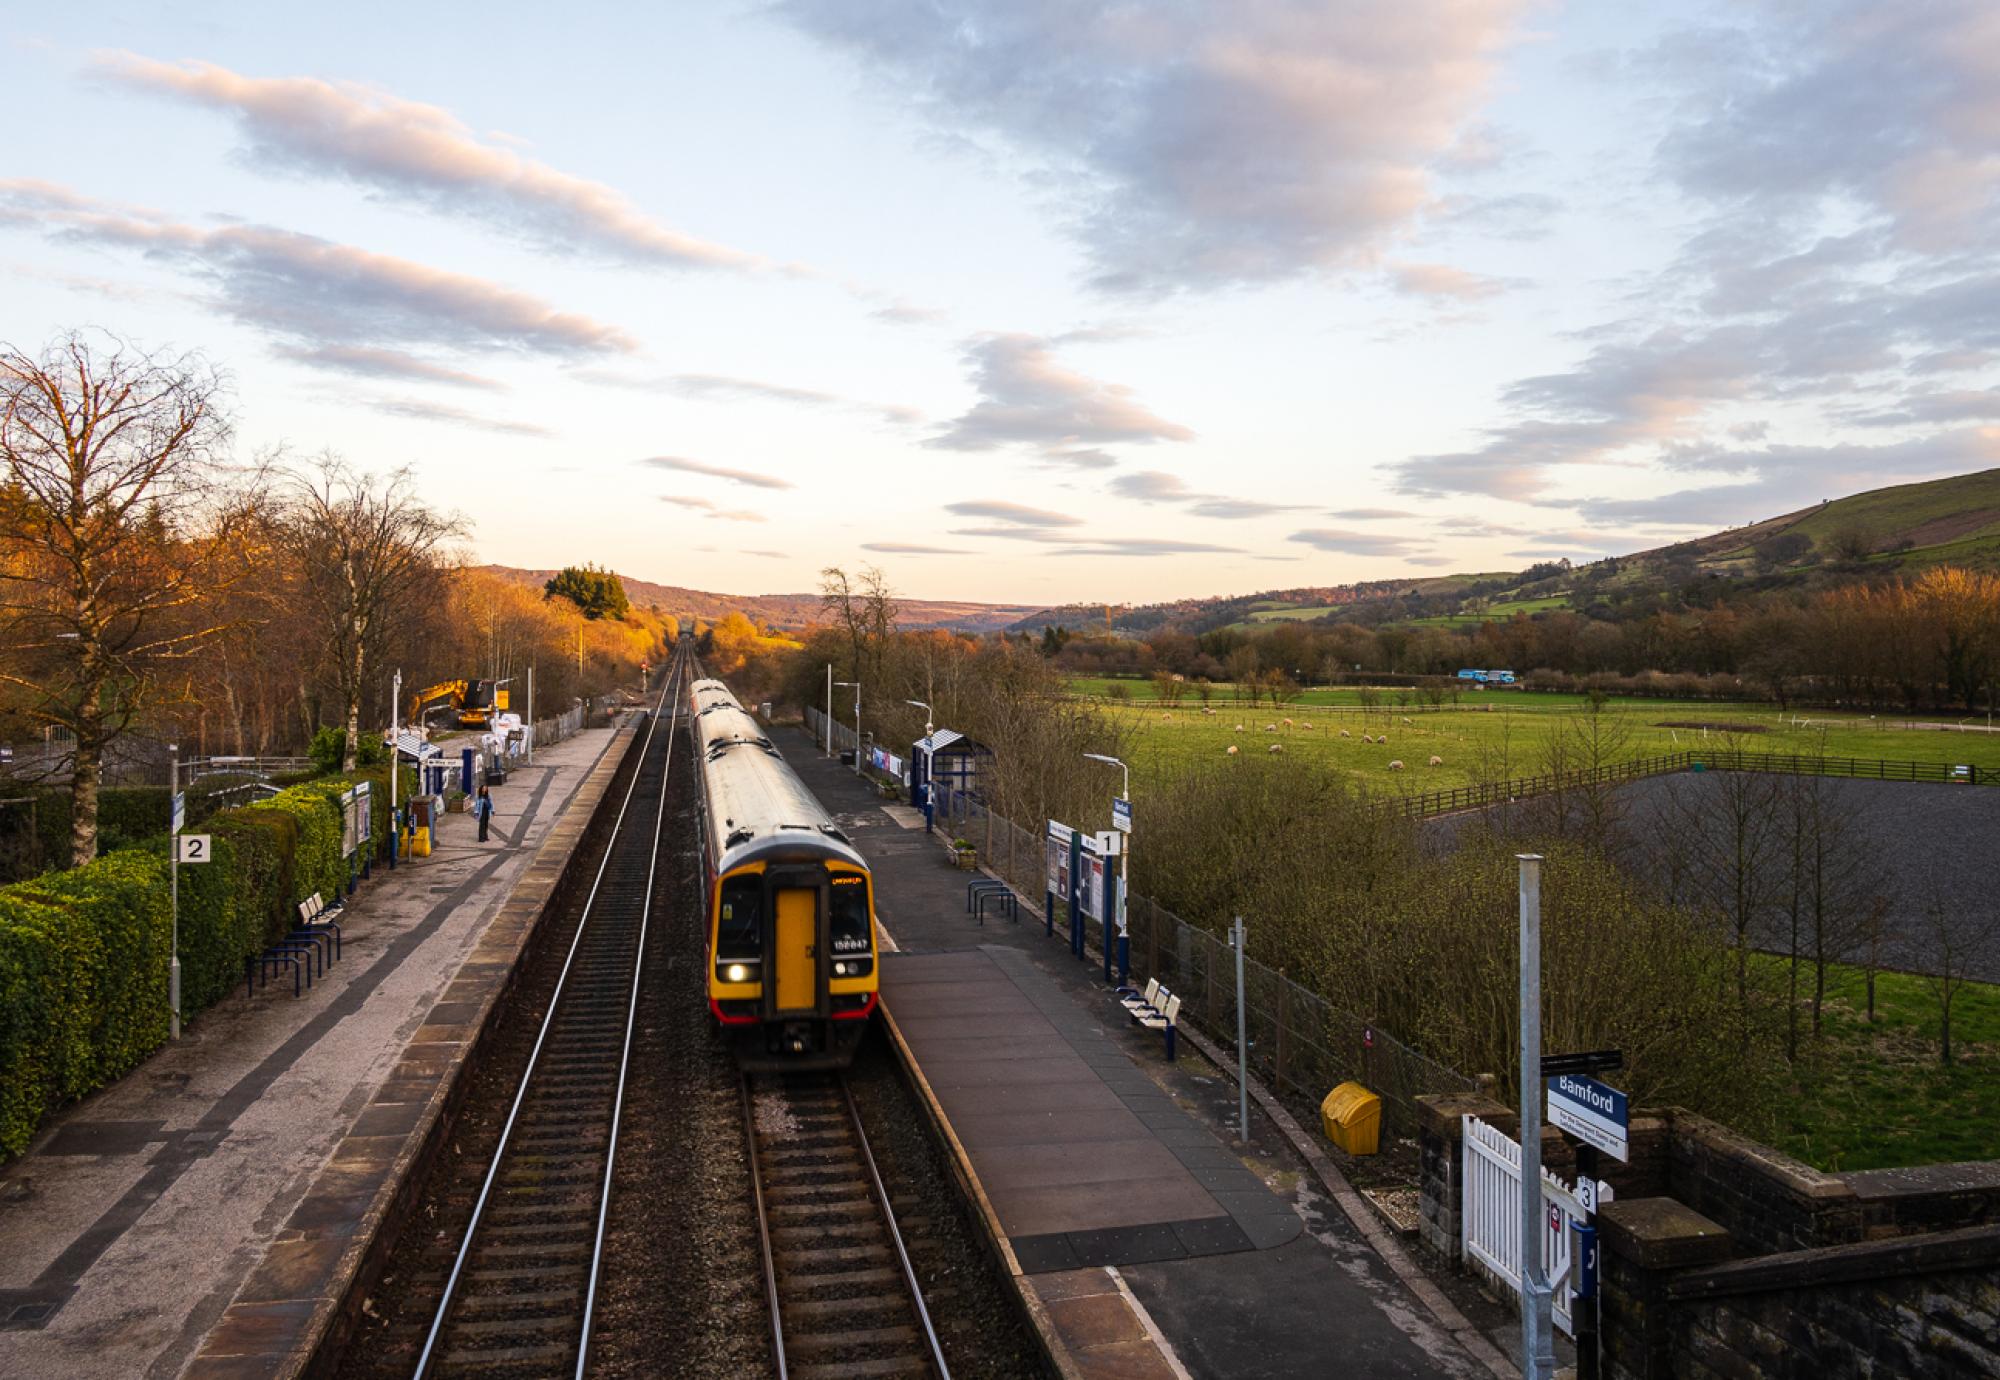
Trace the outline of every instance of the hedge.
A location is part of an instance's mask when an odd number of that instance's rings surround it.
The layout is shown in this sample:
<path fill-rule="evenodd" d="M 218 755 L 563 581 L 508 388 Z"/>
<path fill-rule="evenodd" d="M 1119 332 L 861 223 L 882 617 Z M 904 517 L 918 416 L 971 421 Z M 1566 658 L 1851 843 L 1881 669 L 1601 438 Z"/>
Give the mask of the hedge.
<path fill-rule="evenodd" d="M 0 1161 L 20 1154 L 50 1111 L 112 1081 L 139 1063 L 168 1038 L 166 994 L 172 923 L 167 837 L 162 832 L 136 846 L 104 853 L 85 866 L 0 887 Z M 298 901 L 317 890 L 330 898 L 347 884 L 338 796 L 359 779 L 369 779 L 376 798 L 369 848 L 380 858 L 388 838 L 387 767 L 344 778 L 325 778 L 287 789 L 265 801 L 217 813 L 203 827 L 213 840 L 212 862 L 179 870 L 183 1015 L 191 1019 L 240 983 L 244 959 L 292 928 Z"/>
<path fill-rule="evenodd" d="M 103 787 L 99 794 L 99 856 L 136 844 L 165 831 L 169 822 L 168 791 L 163 787 Z M 18 852 L 28 864 L 21 875 L 37 875 L 44 869 L 68 867 L 70 858 L 72 809 L 70 793 L 40 786 L 25 793 L 33 797 L 32 813 L 19 806 L 0 816 L 0 827 L 25 831 L 32 815 L 34 845 Z"/>

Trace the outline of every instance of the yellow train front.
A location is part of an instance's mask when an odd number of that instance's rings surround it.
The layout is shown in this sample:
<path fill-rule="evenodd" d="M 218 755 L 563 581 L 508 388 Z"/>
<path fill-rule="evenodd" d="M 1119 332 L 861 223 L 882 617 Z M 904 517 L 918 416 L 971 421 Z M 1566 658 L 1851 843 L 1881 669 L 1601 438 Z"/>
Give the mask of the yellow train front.
<path fill-rule="evenodd" d="M 852 1058 L 877 1003 L 878 967 L 871 878 L 864 860 L 771 744 L 763 729 L 720 681 L 702 680 L 689 687 L 690 708 L 700 771 L 704 890 L 708 905 L 707 976 L 710 1010 L 742 1067 L 805 1069 L 845 1066 Z"/>

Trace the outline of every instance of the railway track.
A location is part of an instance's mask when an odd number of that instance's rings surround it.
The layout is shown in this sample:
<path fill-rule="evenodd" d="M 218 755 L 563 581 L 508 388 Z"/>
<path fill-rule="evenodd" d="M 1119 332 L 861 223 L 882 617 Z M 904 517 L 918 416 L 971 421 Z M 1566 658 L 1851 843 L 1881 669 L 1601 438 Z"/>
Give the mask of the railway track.
<path fill-rule="evenodd" d="M 776 1373 L 780 1380 L 830 1380 L 834 1377 L 930 1376 L 950 1380 L 950 1372 L 851 1092 L 843 1075 L 743 1076 L 741 1090 L 752 1189 L 761 1244 Z"/>
<path fill-rule="evenodd" d="M 583 1376 L 588 1363 L 639 991 L 640 962 L 652 916 L 681 688 L 690 660 L 683 655 L 671 668 L 646 732 L 638 769 L 630 780 L 543 1020 L 458 1247 L 414 1369 L 414 1376 Z"/>

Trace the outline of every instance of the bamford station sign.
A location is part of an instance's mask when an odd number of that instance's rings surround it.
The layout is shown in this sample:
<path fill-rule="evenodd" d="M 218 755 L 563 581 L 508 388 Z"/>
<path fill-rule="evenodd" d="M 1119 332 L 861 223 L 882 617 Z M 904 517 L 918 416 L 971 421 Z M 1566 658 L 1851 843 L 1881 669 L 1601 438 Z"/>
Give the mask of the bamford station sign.
<path fill-rule="evenodd" d="M 1628 1160 L 1629 1107 L 1626 1095 L 1590 1077 L 1574 1074 L 1563 1074 L 1547 1079 L 1547 1119 L 1550 1124 L 1623 1162 Z"/>

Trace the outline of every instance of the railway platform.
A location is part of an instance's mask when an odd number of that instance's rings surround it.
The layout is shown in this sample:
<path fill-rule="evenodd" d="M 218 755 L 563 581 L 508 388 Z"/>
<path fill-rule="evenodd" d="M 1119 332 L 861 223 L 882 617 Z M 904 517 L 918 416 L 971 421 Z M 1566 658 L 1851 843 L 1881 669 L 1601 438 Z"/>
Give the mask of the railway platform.
<path fill-rule="evenodd" d="M 446 815 L 433 856 L 374 874 L 343 914 L 344 953 L 302 998 L 276 984 L 252 998 L 226 997 L 136 1070 L 52 1120 L 26 1154 L 0 1172 L 0 1375 L 83 1377 L 281 1374 L 367 1222 L 391 1192 L 432 1095 L 464 1049 L 463 1031 L 506 978 L 505 954 L 550 883 L 550 864 L 574 847 L 631 734 L 597 728 L 546 749 L 494 793 L 493 841 L 480 845 L 471 815 Z"/>
<path fill-rule="evenodd" d="M 848 830 L 874 870 L 878 917 L 896 949 L 883 958 L 884 1022 L 946 1135 L 991 1236 L 1057 1366 L 1066 1377 L 1491 1377 L 1518 1374 L 1492 1340 L 1410 1268 L 1394 1269 L 1260 1112 L 1247 1145 L 1234 1132 L 1235 1086 L 1185 1043 L 1179 1062 L 1167 1063 L 1159 1036 L 1132 1029 L 1092 965 L 1079 963 L 1024 910 L 1018 924 L 989 915 L 983 927 L 965 913 L 965 880 L 913 809 L 884 804 L 851 770 L 820 756 L 805 733 L 781 729 L 775 737 L 795 769 Z"/>

